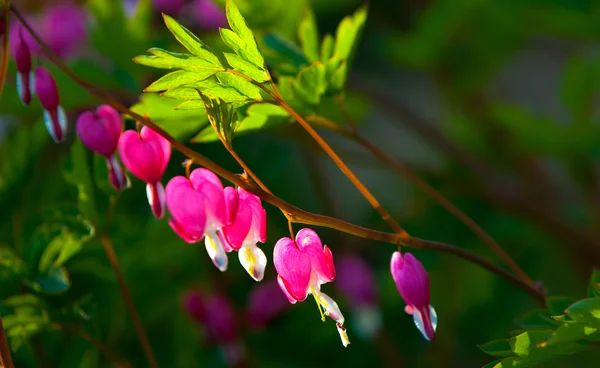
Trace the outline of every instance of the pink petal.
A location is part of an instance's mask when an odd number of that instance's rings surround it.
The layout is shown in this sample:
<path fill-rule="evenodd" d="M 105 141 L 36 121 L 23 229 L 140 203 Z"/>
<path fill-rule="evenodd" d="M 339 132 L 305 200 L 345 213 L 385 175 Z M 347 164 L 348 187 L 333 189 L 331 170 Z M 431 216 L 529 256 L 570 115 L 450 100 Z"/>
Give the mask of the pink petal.
<path fill-rule="evenodd" d="M 167 165 L 171 154 L 170 145 L 168 141 L 147 127 L 143 127 L 140 134 L 132 130 L 125 131 L 120 137 L 118 145 L 119 153 L 121 159 L 125 167 L 137 177 L 147 183 L 160 181 Z"/>
<path fill-rule="evenodd" d="M 224 194 L 226 206 L 226 219 L 227 217 L 226 226 L 232 225 L 235 220 L 239 204 L 239 196 L 237 190 L 233 187 L 226 187 L 224 190 Z"/>
<path fill-rule="evenodd" d="M 311 261 L 313 270 L 317 273 L 320 283 L 332 282 L 335 277 L 335 269 L 331 252 L 328 248 L 324 249 L 319 236 L 312 229 L 304 228 L 297 232 L 296 241 L 300 250 L 309 256 Z"/>
<path fill-rule="evenodd" d="M 303 301 L 307 298 L 311 272 L 311 262 L 309 256 L 298 249 L 294 241 L 289 238 L 282 238 L 276 244 L 274 248 L 273 260 L 276 270 L 280 277 L 280 285 L 290 300 Z"/>
<path fill-rule="evenodd" d="M 109 180 L 112 185 L 118 190 L 122 190 L 129 187 L 130 183 L 115 155 L 110 155 L 112 156 L 106 158 L 107 165 L 109 176 Z"/>
<path fill-rule="evenodd" d="M 57 86 L 55 81 L 51 74 L 42 66 L 37 66 L 35 73 L 35 90 L 38 97 L 42 106 L 47 110 L 52 110 L 56 109 L 59 105 L 59 95 Z"/>
<path fill-rule="evenodd" d="M 54 51 L 62 58 L 70 56 L 82 46 L 83 46 L 87 38 L 86 16 L 82 8 L 76 5 L 67 3 L 62 3 L 46 8 L 40 23 L 41 33 L 44 39 Z"/>
<path fill-rule="evenodd" d="M 417 306 L 429 304 L 429 279 L 426 271 L 421 263 L 412 256 L 412 254 L 406 253 L 403 258 L 400 252 L 395 252 L 392 257 L 391 264 L 391 272 L 397 287 L 406 304 Z"/>
<path fill-rule="evenodd" d="M 77 132 L 81 140 L 85 146 L 101 155 L 108 157 L 116 151 L 123 124 L 120 114 L 115 109 L 108 105 L 102 105 L 97 110 L 95 114 L 88 111 L 81 114 L 77 120 L 76 125 Z"/>
<path fill-rule="evenodd" d="M 192 171 L 190 178 L 193 188 L 204 196 L 204 202 L 206 217 L 206 232 L 216 230 L 224 226 L 227 221 L 227 213 L 223 187 L 218 177 L 209 170 L 203 168 L 199 168 Z"/>
<path fill-rule="evenodd" d="M 204 235 L 206 217 L 204 207 L 204 195 L 195 191 L 192 186 L 191 182 L 186 178 L 182 176 L 176 176 L 170 180 L 166 187 L 166 205 L 173 218 L 173 222 L 172 226 L 176 233 L 189 243 L 198 242 Z"/>
<path fill-rule="evenodd" d="M 56 143 L 60 143 L 65 141 L 67 136 L 67 124 L 66 115 L 62 107 L 58 106 L 58 107 L 53 109 L 44 111 L 44 122 L 47 129 L 51 137 Z"/>
<path fill-rule="evenodd" d="M 152 212 L 157 219 L 161 219 L 164 215 L 165 201 L 165 190 L 161 182 L 156 182 L 154 183 L 147 183 L 146 189 L 148 201 Z"/>
<path fill-rule="evenodd" d="M 222 230 L 225 237 L 230 246 L 235 250 L 239 250 L 244 245 L 244 241 L 248 235 L 252 222 L 252 210 L 245 202 L 241 202 L 238 208 L 236 217 L 232 225 L 224 227 Z"/>
<path fill-rule="evenodd" d="M 31 54 L 30 49 L 26 42 L 24 40 L 24 33 L 26 32 L 23 27 L 19 24 L 17 31 L 15 47 L 14 54 L 15 61 L 18 72 L 25 75 L 30 73 L 32 68 Z"/>
<path fill-rule="evenodd" d="M 264 243 L 266 240 L 266 212 L 263 207 L 259 197 L 239 187 L 238 190 L 240 198 L 240 203 L 244 203 L 252 209 L 252 224 L 248 236 L 246 240 L 247 242 L 256 244 L 258 242 Z"/>

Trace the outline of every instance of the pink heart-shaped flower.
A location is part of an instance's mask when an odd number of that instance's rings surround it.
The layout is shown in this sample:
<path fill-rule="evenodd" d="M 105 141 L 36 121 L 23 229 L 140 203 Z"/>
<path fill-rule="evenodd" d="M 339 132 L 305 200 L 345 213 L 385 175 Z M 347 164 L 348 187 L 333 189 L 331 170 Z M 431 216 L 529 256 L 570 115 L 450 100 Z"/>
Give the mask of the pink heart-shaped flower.
<path fill-rule="evenodd" d="M 141 130 L 140 134 L 132 130 L 125 131 L 121 136 L 118 143 L 118 148 L 121 160 L 126 168 L 138 178 L 148 183 L 155 183 L 160 181 L 163 175 L 170 158 L 171 152 L 170 142 L 148 127 L 144 126 Z"/>

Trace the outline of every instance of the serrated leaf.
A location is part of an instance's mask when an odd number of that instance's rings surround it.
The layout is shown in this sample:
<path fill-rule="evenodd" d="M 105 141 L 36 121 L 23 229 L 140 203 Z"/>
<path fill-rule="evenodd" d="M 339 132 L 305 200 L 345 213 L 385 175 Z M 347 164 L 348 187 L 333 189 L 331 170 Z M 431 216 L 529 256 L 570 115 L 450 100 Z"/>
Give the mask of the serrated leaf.
<path fill-rule="evenodd" d="M 509 342 L 512 351 L 518 356 L 529 356 L 532 351 L 536 349 L 538 344 L 546 340 L 553 332 L 552 330 L 544 330 L 540 331 L 528 331 L 520 334 L 510 339 Z"/>
<path fill-rule="evenodd" d="M 553 296 L 547 298 L 546 303 L 548 309 L 552 315 L 557 315 L 564 314 L 566 309 L 577 300 L 571 297 Z"/>
<path fill-rule="evenodd" d="M 588 289 L 588 297 L 592 298 L 600 296 L 600 270 L 596 269 L 594 269 L 590 278 Z"/>
<path fill-rule="evenodd" d="M 344 18 L 339 25 L 337 30 L 334 51 L 334 55 L 335 55 L 343 59 L 350 60 L 352 59 L 356 50 L 367 16 L 367 9 L 364 5 L 356 11 L 353 15 Z"/>
<path fill-rule="evenodd" d="M 200 101 L 200 96 L 194 88 L 178 87 L 162 94 L 165 98 L 153 93 L 146 93 L 141 96 L 141 101 L 130 108 L 135 112 L 141 115 L 147 115 L 156 123 L 170 134 L 179 140 L 186 140 L 195 135 L 208 123 L 206 113 L 202 110 L 185 110 L 187 109 L 173 110 L 181 104 L 181 101 L 173 101 L 177 98 L 189 103 L 192 101 Z"/>
<path fill-rule="evenodd" d="M 238 55 L 229 53 L 224 53 L 228 63 L 233 69 L 249 77 L 255 81 L 261 83 L 266 81 L 270 79 L 266 71 L 260 67 L 257 66 L 247 61 Z"/>
<path fill-rule="evenodd" d="M 308 103 L 314 105 L 318 105 L 322 96 L 325 92 L 327 87 L 326 81 L 325 68 L 324 64 L 319 62 L 313 64 L 310 66 L 301 70 L 296 79 L 292 85 L 293 90 Z"/>
<path fill-rule="evenodd" d="M 477 346 L 485 353 L 490 355 L 502 357 L 506 357 L 513 356 L 514 354 L 511 349 L 508 339 L 497 339 L 484 344 Z"/>
<path fill-rule="evenodd" d="M 298 32 L 298 36 L 301 42 L 303 52 L 307 59 L 312 63 L 319 61 L 319 35 L 315 17 L 313 12 L 310 7 L 307 7 L 303 18 L 299 25 Z"/>
<path fill-rule="evenodd" d="M 189 51 L 200 58 L 205 60 L 214 65 L 221 66 L 221 63 L 211 50 L 197 37 L 193 33 L 183 26 L 170 16 L 163 14 L 164 21 L 167 27 L 179 42 Z"/>
<path fill-rule="evenodd" d="M 230 102 L 242 100 L 261 100 L 261 89 L 242 77 L 231 73 L 217 73 L 216 77 L 223 92 L 215 90 L 213 84 L 215 83 L 211 80 L 207 80 L 198 84 L 198 86 L 204 86 L 206 87 L 199 87 L 201 92 L 215 99 L 222 99 L 227 102 Z"/>
<path fill-rule="evenodd" d="M 229 32 L 222 32 L 227 30 L 221 29 L 222 36 L 226 44 L 234 50 L 238 55 L 257 66 L 264 67 L 264 60 L 259 50 L 253 34 L 239 10 L 237 6 L 233 0 L 227 0 L 226 5 L 226 15 L 231 28 L 238 38 L 230 36 Z M 224 33 L 228 35 L 223 37 Z"/>
<path fill-rule="evenodd" d="M 174 110 L 205 110 L 205 106 L 203 102 L 200 100 L 188 100 L 190 101 L 185 101 L 175 107 Z"/>
<path fill-rule="evenodd" d="M 347 77 L 347 64 L 345 60 L 341 60 L 336 57 L 334 57 L 325 63 L 326 75 L 327 82 L 329 90 L 335 94 L 336 94 L 342 91 L 345 85 Z"/>
<path fill-rule="evenodd" d="M 237 123 L 234 134 L 237 136 L 248 134 L 261 130 L 268 129 L 283 124 L 289 120 L 289 114 L 280 107 L 278 106 L 267 104 L 253 104 L 248 108 L 246 117 Z M 212 127 L 208 127 L 191 140 L 194 142 L 206 143 L 219 140 L 219 139 L 216 133 Z"/>
<path fill-rule="evenodd" d="M 335 45 L 333 36 L 330 34 L 326 34 L 321 44 L 320 55 L 322 63 L 323 62 L 325 62 L 331 58 L 333 54 Z"/>
<path fill-rule="evenodd" d="M 68 290 L 71 284 L 67 271 L 64 267 L 50 267 L 46 274 L 38 275 L 35 280 L 36 289 L 45 293 L 52 294 L 57 294 L 65 292 Z"/>
<path fill-rule="evenodd" d="M 314 106 L 310 105 L 303 97 L 304 96 L 298 94 L 293 87 L 293 84 L 297 81 L 290 77 L 280 77 L 277 86 L 280 93 L 285 101 L 296 111 L 301 114 L 306 114 L 314 111 Z"/>
<path fill-rule="evenodd" d="M 216 70 L 208 69 L 203 69 L 201 70 L 193 71 L 181 70 L 169 73 L 154 82 L 147 87 L 143 92 L 160 92 L 188 84 L 201 81 L 216 73 Z"/>
<path fill-rule="evenodd" d="M 12 249 L 5 245 L 0 247 L 0 279 L 3 283 L 6 282 L 24 277 L 27 273 L 27 268 L 25 264 L 16 254 Z"/>
<path fill-rule="evenodd" d="M 204 59 L 189 54 L 172 52 L 158 48 L 153 48 L 146 50 L 152 55 L 142 55 L 134 57 L 133 62 L 150 67 L 165 69 L 182 69 L 192 71 L 206 69 L 214 71 L 222 71 L 223 69 L 222 65 L 213 63 Z"/>

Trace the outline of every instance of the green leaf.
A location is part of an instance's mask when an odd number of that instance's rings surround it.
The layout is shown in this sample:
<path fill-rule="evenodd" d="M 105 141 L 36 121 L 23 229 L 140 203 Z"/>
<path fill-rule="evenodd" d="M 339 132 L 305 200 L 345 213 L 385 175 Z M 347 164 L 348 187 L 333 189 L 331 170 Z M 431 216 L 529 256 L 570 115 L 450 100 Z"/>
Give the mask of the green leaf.
<path fill-rule="evenodd" d="M 40 312 L 37 313 L 19 313 L 3 316 L 3 323 L 6 334 L 10 342 L 11 348 L 15 352 L 32 337 L 51 325 L 46 313 Z"/>
<path fill-rule="evenodd" d="M 526 329 L 542 329 L 555 328 L 559 323 L 553 320 L 550 312 L 546 310 L 536 309 L 527 312 L 518 318 L 516 322 L 519 327 Z"/>
<path fill-rule="evenodd" d="M 146 50 L 152 55 L 142 55 L 134 57 L 133 62 L 150 67 L 166 69 L 181 69 L 202 72 L 203 69 L 207 69 L 214 72 L 221 71 L 225 68 L 220 64 L 216 64 L 210 61 L 189 54 L 172 52 L 158 48 L 153 48 Z"/>
<path fill-rule="evenodd" d="M 45 293 L 52 294 L 57 294 L 65 292 L 68 290 L 71 284 L 67 270 L 63 267 L 50 267 L 46 274 L 38 275 L 35 280 L 36 289 Z"/>
<path fill-rule="evenodd" d="M 310 64 L 301 49 L 296 45 L 287 39 L 276 33 L 268 33 L 263 36 L 263 41 L 265 45 L 274 51 L 278 57 L 277 62 L 278 68 L 286 67 L 286 69 L 290 69 L 289 72 L 296 76 L 298 70 L 302 67 Z"/>
<path fill-rule="evenodd" d="M 213 77 L 192 85 L 202 93 L 214 99 L 221 99 L 227 102 L 235 102 L 255 100 L 261 100 L 260 88 L 254 85 L 250 82 L 242 77 L 231 73 L 224 73 L 217 73 L 215 78 Z"/>
<path fill-rule="evenodd" d="M 590 278 L 590 280 L 588 288 L 588 297 L 592 298 L 600 296 L 600 270 L 596 269 L 594 269 Z"/>
<path fill-rule="evenodd" d="M 567 313 L 574 321 L 587 324 L 600 329 L 600 297 L 596 297 L 594 298 L 584 299 L 577 302 L 568 307 L 566 311 Z"/>
<path fill-rule="evenodd" d="M 157 96 L 180 101 L 201 100 L 198 90 L 195 87 L 197 86 L 195 83 L 194 87 L 189 86 L 177 87 L 170 90 L 164 92 Z M 173 111 L 177 105 L 173 105 L 172 109 Z"/>
<path fill-rule="evenodd" d="M 216 73 L 216 70 L 208 69 L 204 69 L 201 71 L 194 71 L 180 70 L 167 74 L 154 82 L 145 89 L 144 92 L 160 92 L 184 85 L 201 81 Z"/>
<path fill-rule="evenodd" d="M 16 295 L 5 299 L 1 302 L 3 306 L 15 309 L 15 310 L 32 309 L 39 309 L 45 305 L 37 296 L 29 293 L 27 294 Z"/>
<path fill-rule="evenodd" d="M 88 161 L 88 153 L 81 140 L 76 140 L 72 145 L 71 150 L 71 154 L 66 161 L 65 179 L 71 184 L 76 186 L 78 191 L 78 208 L 83 217 L 87 219 L 96 227 L 99 225 L 99 218 L 94 201 L 94 185 L 90 166 Z"/>
<path fill-rule="evenodd" d="M 183 109 L 173 110 L 182 102 L 162 97 L 154 93 L 146 93 L 141 96 L 140 102 L 131 107 L 133 111 L 141 115 L 147 115 L 162 128 L 179 140 L 186 140 L 195 135 L 208 123 L 206 113 L 202 110 L 187 110 Z M 179 87 L 162 94 L 165 97 L 180 93 L 184 101 L 192 100 L 190 97 L 200 100 L 200 97 L 196 89 Z"/>
<path fill-rule="evenodd" d="M 185 101 L 175 107 L 174 110 L 205 110 L 205 106 L 203 101 L 199 100 L 188 100 L 190 101 Z"/>
<path fill-rule="evenodd" d="M 270 79 L 267 73 L 264 69 L 249 62 L 244 59 L 238 55 L 229 53 L 224 53 L 228 63 L 233 69 L 249 77 L 255 81 L 261 83 L 269 80 Z"/>
<path fill-rule="evenodd" d="M 301 70 L 298 76 L 292 85 L 293 90 L 307 102 L 312 105 L 318 105 L 322 96 L 325 92 L 327 87 L 326 81 L 325 68 L 324 64 L 317 62 L 308 67 Z"/>
<path fill-rule="evenodd" d="M 557 296 L 559 297 L 553 296 L 555 297 L 547 297 L 546 304 L 548 309 L 552 315 L 556 315 L 563 314 L 568 307 L 575 302 L 576 302 L 576 298 Z"/>
<path fill-rule="evenodd" d="M 589 339 L 591 335 L 596 334 L 596 339 L 598 335 L 597 333 L 598 329 L 593 327 L 578 323 L 565 323 L 559 327 L 549 339 L 539 345 L 542 347 L 551 346 L 571 342 L 573 342 L 584 339 Z"/>
<path fill-rule="evenodd" d="M 490 355 L 502 357 L 506 357 L 513 356 L 514 354 L 511 349 L 508 339 L 498 339 L 478 346 L 481 350 Z"/>
<path fill-rule="evenodd" d="M 509 342 L 512 351 L 518 356 L 529 356 L 536 349 L 538 344 L 546 340 L 553 332 L 552 330 L 544 330 L 542 331 L 528 331 L 520 334 L 510 339 Z"/>
<path fill-rule="evenodd" d="M 301 42 L 303 52 L 309 62 L 313 63 L 319 61 L 319 37 L 318 30 L 314 14 L 310 7 L 307 7 L 303 18 L 299 25 L 298 31 L 298 35 Z"/>
<path fill-rule="evenodd" d="M 333 54 L 334 50 L 334 39 L 332 35 L 327 33 L 323 39 L 321 46 L 320 55 L 321 61 L 325 62 L 331 58 Z"/>
<path fill-rule="evenodd" d="M 364 5 L 356 11 L 353 15 L 344 18 L 339 25 L 337 30 L 334 51 L 334 55 L 351 62 L 357 47 L 359 39 L 367 17 L 367 9 Z"/>
<path fill-rule="evenodd" d="M 347 64 L 345 60 L 340 60 L 338 57 L 334 57 L 325 63 L 326 75 L 327 82 L 329 90 L 335 94 L 336 94 L 342 91 L 345 85 L 347 77 Z"/>
<path fill-rule="evenodd" d="M 0 279 L 3 283 L 5 282 L 9 282 L 12 280 L 21 278 L 25 277 L 27 273 L 27 269 L 25 264 L 15 253 L 12 249 L 5 245 L 0 245 Z"/>
<path fill-rule="evenodd" d="M 179 42 L 189 51 L 200 58 L 205 60 L 214 65 L 221 66 L 220 62 L 214 54 L 200 39 L 170 16 L 163 14 L 164 21 L 167 27 Z"/>
<path fill-rule="evenodd" d="M 264 68 L 264 60 L 259 50 L 254 36 L 233 0 L 227 0 L 226 5 L 226 15 L 232 31 L 221 29 L 221 34 L 224 41 L 231 48 L 240 56 L 253 64 Z M 237 37 L 232 36 L 234 31 Z"/>
<path fill-rule="evenodd" d="M 51 267 L 60 267 L 73 256 L 81 250 L 84 243 L 87 239 L 82 239 L 74 234 L 64 229 L 61 234 L 52 239 L 42 254 L 38 268 L 39 272 L 43 274 Z"/>
<path fill-rule="evenodd" d="M 278 106 L 267 104 L 253 104 L 248 108 L 246 117 L 237 123 L 235 131 L 235 136 L 252 133 L 260 130 L 267 129 L 283 124 L 289 120 L 289 116 L 288 113 Z M 219 139 L 215 131 L 212 127 L 207 127 L 195 137 L 191 140 L 194 142 L 208 143 Z"/>
<path fill-rule="evenodd" d="M 500 359 L 489 363 L 483 366 L 482 368 L 494 368 L 498 367 L 498 363 L 499 365 L 502 361 L 502 359 Z"/>

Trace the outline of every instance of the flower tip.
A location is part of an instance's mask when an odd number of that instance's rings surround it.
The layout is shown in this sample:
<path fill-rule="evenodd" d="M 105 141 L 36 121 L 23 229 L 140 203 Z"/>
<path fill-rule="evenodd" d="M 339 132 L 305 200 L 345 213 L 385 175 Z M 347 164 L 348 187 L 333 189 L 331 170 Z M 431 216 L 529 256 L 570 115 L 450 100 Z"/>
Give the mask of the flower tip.
<path fill-rule="evenodd" d="M 228 265 L 228 257 L 220 238 L 217 234 L 206 234 L 205 239 L 205 244 L 206 250 L 213 263 L 221 272 L 226 272 Z"/>
<path fill-rule="evenodd" d="M 44 110 L 44 122 L 47 129 L 51 137 L 55 143 L 61 143 L 66 140 L 67 122 L 66 115 L 64 111 L 60 105 L 56 109 L 48 110 Z"/>
<path fill-rule="evenodd" d="M 347 333 L 346 329 L 339 323 L 336 323 L 336 326 L 341 339 L 342 343 L 344 347 L 347 347 L 350 343 Z"/>
<path fill-rule="evenodd" d="M 164 187 L 161 182 L 157 182 L 152 184 L 148 182 L 146 189 L 148 201 L 152 212 L 157 219 L 161 219 L 164 215 L 165 201 L 165 191 Z"/>

